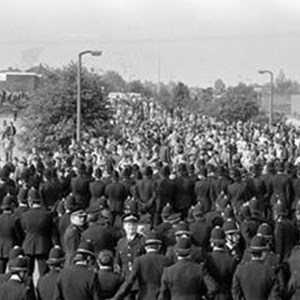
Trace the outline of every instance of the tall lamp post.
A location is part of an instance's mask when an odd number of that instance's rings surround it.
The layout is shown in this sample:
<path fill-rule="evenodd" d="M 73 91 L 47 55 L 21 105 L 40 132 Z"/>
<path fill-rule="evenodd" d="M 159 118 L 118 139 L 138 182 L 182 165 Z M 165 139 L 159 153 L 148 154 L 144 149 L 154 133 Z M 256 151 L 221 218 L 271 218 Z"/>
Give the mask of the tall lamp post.
<path fill-rule="evenodd" d="M 102 55 L 102 51 L 98 51 L 86 50 L 87 51 L 83 51 L 78 54 L 78 65 L 77 84 L 77 118 L 76 137 L 76 141 L 80 143 L 81 137 L 81 92 L 81 71 L 82 57 L 87 54 L 91 54 L 93 56 L 100 56 Z"/>
<path fill-rule="evenodd" d="M 271 86 L 270 95 L 269 112 L 269 126 L 271 129 L 272 124 L 273 112 L 273 96 L 274 80 L 274 76 L 272 71 L 268 70 L 259 70 L 258 73 L 261 74 L 266 74 L 270 75 L 270 82 Z"/>

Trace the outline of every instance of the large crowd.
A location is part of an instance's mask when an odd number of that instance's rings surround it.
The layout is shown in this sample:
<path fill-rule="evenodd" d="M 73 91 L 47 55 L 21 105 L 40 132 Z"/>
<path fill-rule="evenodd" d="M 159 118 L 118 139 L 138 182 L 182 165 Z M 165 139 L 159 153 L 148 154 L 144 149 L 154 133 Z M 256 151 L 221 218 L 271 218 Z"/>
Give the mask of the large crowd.
<path fill-rule="evenodd" d="M 275 124 L 271 127 L 252 122 L 226 122 L 178 109 L 168 111 L 152 101 L 123 101 L 115 102 L 116 116 L 114 122 L 119 135 L 94 138 L 84 135 L 81 143 L 73 142 L 52 152 L 42 152 L 35 148 L 27 156 L 14 158 L 1 164 L 0 175 L 0 299 L 17 300 L 39 300 L 138 299 L 183 300 L 212 299 L 221 300 L 300 299 L 300 248 L 298 244 L 300 235 L 300 130 L 284 124 Z M 32 276 L 38 272 L 39 277 L 36 283 Z"/>

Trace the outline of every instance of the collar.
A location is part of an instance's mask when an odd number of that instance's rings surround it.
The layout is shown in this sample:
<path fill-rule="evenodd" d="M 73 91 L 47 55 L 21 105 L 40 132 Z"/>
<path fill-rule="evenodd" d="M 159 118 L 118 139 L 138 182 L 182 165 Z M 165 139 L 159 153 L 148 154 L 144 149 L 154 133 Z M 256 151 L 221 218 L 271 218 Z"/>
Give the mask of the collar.
<path fill-rule="evenodd" d="M 219 247 L 215 246 L 213 247 L 213 251 L 215 251 L 224 252 L 224 248 L 223 247 Z"/>
<path fill-rule="evenodd" d="M 12 274 L 10 278 L 10 280 L 16 281 L 22 283 L 23 282 L 18 274 Z"/>
<path fill-rule="evenodd" d="M 103 266 L 101 265 L 99 266 L 100 270 L 112 271 L 114 269 L 110 266 Z"/>

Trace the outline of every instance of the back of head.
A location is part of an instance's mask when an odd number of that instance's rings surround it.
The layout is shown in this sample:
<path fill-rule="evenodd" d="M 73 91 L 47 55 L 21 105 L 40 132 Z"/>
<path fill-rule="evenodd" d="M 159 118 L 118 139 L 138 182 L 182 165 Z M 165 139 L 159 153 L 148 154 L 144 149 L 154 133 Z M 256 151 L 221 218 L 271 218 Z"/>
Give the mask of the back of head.
<path fill-rule="evenodd" d="M 112 252 L 108 250 L 102 250 L 104 251 L 100 251 L 98 258 L 99 264 L 102 266 L 108 267 L 112 267 L 114 262 L 114 257 Z"/>

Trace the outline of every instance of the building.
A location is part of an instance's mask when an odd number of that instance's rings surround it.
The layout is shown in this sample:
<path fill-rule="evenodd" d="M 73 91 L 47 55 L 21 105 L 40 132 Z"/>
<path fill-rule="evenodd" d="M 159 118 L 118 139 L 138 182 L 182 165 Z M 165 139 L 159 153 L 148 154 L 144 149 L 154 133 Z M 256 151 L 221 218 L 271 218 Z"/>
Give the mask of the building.
<path fill-rule="evenodd" d="M 0 72 L 0 91 L 5 90 L 5 91 L 14 92 L 27 92 L 35 90 L 38 86 L 40 81 L 41 75 L 31 72 L 8 71 L 2 71 L 4 72 Z"/>

